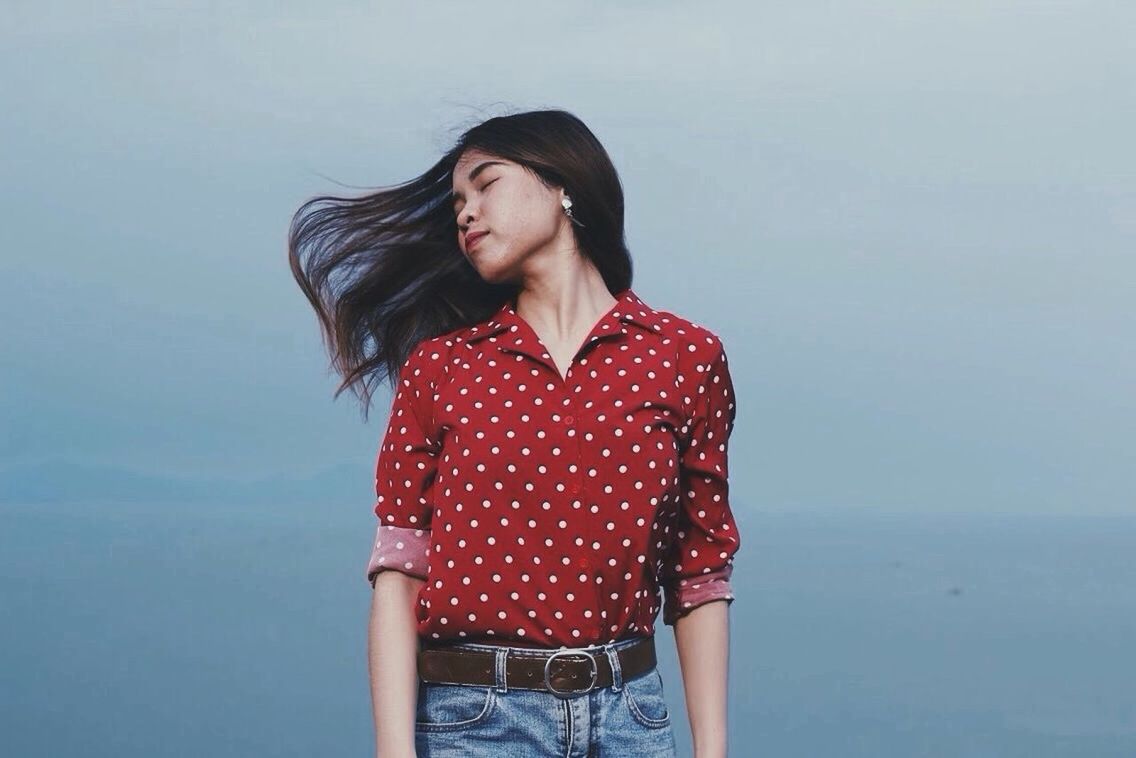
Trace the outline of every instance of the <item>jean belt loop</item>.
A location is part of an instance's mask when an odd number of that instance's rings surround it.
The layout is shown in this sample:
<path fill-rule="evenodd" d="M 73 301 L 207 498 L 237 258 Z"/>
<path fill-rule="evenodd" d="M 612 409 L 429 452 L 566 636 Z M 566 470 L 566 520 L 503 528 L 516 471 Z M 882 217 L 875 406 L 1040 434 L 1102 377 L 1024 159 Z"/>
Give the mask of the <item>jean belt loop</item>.
<path fill-rule="evenodd" d="M 507 663 L 508 655 L 510 651 L 510 647 L 501 647 L 495 651 L 495 688 L 497 692 L 503 693 L 507 693 Z"/>
<path fill-rule="evenodd" d="M 619 692 L 622 688 L 622 675 L 618 653 L 618 651 L 613 644 L 606 644 L 603 649 L 608 658 L 612 672 L 612 683 L 611 687 L 614 692 Z"/>

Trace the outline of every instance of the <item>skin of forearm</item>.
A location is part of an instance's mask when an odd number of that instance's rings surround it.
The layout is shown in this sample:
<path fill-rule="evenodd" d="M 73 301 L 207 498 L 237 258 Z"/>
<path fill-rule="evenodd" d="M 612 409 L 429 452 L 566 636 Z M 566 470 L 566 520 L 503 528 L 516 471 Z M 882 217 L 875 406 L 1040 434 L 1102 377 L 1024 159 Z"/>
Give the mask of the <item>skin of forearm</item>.
<path fill-rule="evenodd" d="M 722 599 L 702 604 L 678 619 L 673 626 L 695 756 L 699 758 L 719 758 L 727 755 L 727 707 L 729 640 L 728 603 Z"/>
<path fill-rule="evenodd" d="M 374 586 L 368 630 L 368 652 L 370 689 L 372 694 L 376 758 L 412 758 L 415 754 L 414 740 L 418 679 L 416 661 L 420 643 L 417 634 L 414 604 L 423 580 L 392 570 L 378 573 Z"/>

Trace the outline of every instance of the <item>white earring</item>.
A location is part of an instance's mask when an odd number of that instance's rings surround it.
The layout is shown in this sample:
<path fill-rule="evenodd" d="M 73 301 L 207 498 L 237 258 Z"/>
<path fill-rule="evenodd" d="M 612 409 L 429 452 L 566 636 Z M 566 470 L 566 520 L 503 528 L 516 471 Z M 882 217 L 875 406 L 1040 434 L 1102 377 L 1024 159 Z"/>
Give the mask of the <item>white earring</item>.
<path fill-rule="evenodd" d="M 573 223 L 581 227 L 585 226 L 581 222 L 574 218 L 571 208 L 572 208 L 572 201 L 567 195 L 562 199 L 561 203 L 565 213 Z"/>

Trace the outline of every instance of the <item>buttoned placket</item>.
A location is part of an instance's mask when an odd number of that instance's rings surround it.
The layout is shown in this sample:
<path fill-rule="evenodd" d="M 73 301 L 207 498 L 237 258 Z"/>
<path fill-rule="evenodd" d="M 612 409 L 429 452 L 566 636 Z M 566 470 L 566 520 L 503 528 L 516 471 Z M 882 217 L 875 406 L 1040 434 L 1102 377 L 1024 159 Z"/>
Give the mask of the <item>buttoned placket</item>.
<path fill-rule="evenodd" d="M 579 433 L 582 420 L 574 412 L 572 390 L 579 394 L 584 390 L 580 384 L 573 385 L 573 372 L 581 356 L 592 351 L 597 343 L 627 335 L 628 329 L 617 311 L 610 312 L 596 324 L 572 357 L 563 378 L 547 349 L 533 328 L 511 308 L 507 307 L 502 311 L 501 318 L 493 323 L 506 325 L 505 335 L 513 335 L 505 339 L 501 334 L 489 337 L 491 342 L 496 341 L 499 350 L 533 359 L 550 371 L 559 390 L 561 406 L 560 420 L 574 452 L 575 473 L 568 489 L 570 509 L 584 512 L 576 525 L 583 532 L 584 542 L 579 554 L 573 557 L 574 578 L 583 573 L 587 578 L 592 608 L 602 608 L 601 588 L 597 581 L 598 575 L 587 555 L 594 540 L 591 530 L 592 523 L 599 521 L 588 513 L 592 505 L 587 495 L 587 468 L 584 464 L 584 451 Z M 608 621 L 597 614 L 591 621 L 594 626 L 600 627 Z M 620 328 L 610 329 L 611 318 L 616 318 Z"/>

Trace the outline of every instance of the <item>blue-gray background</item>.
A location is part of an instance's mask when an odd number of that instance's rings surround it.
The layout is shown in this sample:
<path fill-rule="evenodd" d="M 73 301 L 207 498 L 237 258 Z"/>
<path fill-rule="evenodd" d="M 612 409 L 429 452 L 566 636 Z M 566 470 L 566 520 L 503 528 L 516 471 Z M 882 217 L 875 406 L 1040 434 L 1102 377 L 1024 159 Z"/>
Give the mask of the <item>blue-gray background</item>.
<path fill-rule="evenodd" d="M 1136 272 L 1135 9 L 1121 2 L 476 3 L 94 3 L 12 1 L 0 8 L 0 320 L 0 727 L 8 754 L 26 756 L 366 756 L 372 743 L 364 635 L 370 590 L 362 576 L 373 532 L 369 482 L 389 397 L 379 394 L 367 425 L 349 393 L 338 398 L 313 318 L 285 263 L 288 216 L 311 194 L 404 181 L 430 166 L 464 127 L 507 110 L 562 106 L 583 118 L 606 145 L 623 179 L 638 294 L 719 332 L 730 355 L 740 407 L 731 449 L 733 501 L 744 539 L 735 574 L 730 720 L 733 754 L 775 756 L 1128 756 L 1136 754 L 1136 577 L 1134 276 Z M 671 632 L 660 625 L 662 667 L 684 755 L 689 742 Z"/>

